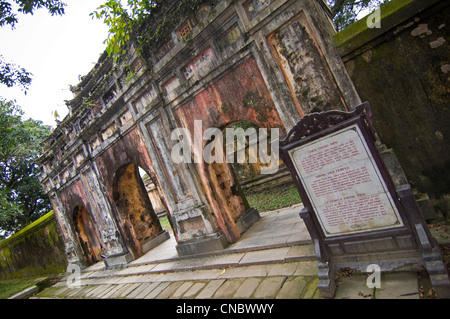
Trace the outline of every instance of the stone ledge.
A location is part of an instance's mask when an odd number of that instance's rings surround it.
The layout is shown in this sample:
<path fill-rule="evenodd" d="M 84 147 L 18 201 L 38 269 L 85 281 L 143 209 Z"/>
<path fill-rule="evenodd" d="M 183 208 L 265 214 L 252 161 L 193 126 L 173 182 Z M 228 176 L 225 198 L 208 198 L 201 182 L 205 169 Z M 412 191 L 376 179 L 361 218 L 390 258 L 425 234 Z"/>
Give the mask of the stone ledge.
<path fill-rule="evenodd" d="M 188 256 L 202 254 L 222 250 L 228 246 L 228 242 L 223 234 L 218 234 L 218 235 L 206 237 L 203 239 L 199 239 L 194 241 L 184 242 L 180 241 L 176 247 L 179 256 L 183 257 Z"/>
<path fill-rule="evenodd" d="M 36 286 L 32 286 L 8 298 L 9 299 L 26 299 L 35 294 L 39 291 L 39 288 Z"/>
<path fill-rule="evenodd" d="M 442 0 L 395 0 L 384 4 L 381 7 L 381 28 L 369 28 L 366 22 L 368 15 L 347 27 L 333 36 L 335 45 L 339 54 L 343 57 L 349 54 L 387 32 L 421 12 Z"/>

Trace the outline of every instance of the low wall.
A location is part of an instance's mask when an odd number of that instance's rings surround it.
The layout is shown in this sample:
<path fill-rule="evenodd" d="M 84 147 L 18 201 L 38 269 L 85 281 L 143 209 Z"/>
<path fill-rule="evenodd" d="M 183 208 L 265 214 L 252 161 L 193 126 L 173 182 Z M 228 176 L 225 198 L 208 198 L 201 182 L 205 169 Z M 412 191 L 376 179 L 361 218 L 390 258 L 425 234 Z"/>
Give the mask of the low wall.
<path fill-rule="evenodd" d="M 450 41 L 448 31 L 450 27 L 449 12 L 450 2 L 442 0 L 394 0 L 381 6 L 380 28 L 368 28 L 365 17 L 334 36 L 335 44 L 356 87 L 362 101 L 369 101 L 374 111 L 374 121 L 382 142 L 394 150 L 411 185 L 420 192 L 425 193 L 436 199 L 450 192 L 450 55 Z"/>
<path fill-rule="evenodd" d="M 0 279 L 8 279 L 62 273 L 66 271 L 67 263 L 63 242 L 58 234 L 58 228 L 53 211 L 52 211 L 34 222 L 4 241 L 0 242 Z"/>

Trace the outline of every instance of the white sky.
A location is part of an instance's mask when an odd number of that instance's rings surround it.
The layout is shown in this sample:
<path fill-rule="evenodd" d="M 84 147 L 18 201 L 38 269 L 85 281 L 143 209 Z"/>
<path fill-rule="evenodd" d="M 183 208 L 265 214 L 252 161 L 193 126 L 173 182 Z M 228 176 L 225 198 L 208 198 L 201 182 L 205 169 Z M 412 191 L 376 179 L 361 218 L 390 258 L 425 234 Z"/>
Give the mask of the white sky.
<path fill-rule="evenodd" d="M 79 84 L 78 75 L 84 76 L 92 69 L 106 46 L 103 42 L 107 36 L 107 27 L 101 20 L 93 19 L 88 15 L 106 0 L 63 0 L 67 4 L 64 16 L 51 16 L 46 9 L 39 9 L 32 15 L 18 15 L 19 21 L 13 31 L 10 26 L 0 27 L 0 54 L 6 62 L 11 62 L 24 68 L 33 74 L 33 79 L 26 96 L 17 84 L 12 89 L 0 84 L 0 97 L 9 100 L 15 100 L 25 113 L 25 118 L 31 117 L 53 127 L 57 126 L 53 114 L 56 109 L 62 120 L 69 112 L 63 100 L 71 100 L 73 96 L 69 89 L 69 85 Z"/>

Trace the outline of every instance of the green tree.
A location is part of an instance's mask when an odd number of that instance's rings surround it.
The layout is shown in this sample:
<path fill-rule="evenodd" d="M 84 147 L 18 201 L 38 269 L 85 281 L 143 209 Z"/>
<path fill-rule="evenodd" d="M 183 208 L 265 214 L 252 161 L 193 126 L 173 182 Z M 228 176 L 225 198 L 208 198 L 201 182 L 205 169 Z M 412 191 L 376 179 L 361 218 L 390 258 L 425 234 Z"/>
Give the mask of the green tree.
<path fill-rule="evenodd" d="M 108 37 L 105 41 L 107 44 L 107 49 L 108 55 L 114 54 L 116 57 L 120 55 L 122 51 L 126 46 L 134 30 L 149 17 L 153 10 L 158 5 L 156 1 L 127 0 L 125 7 L 120 0 L 109 0 L 97 8 L 97 10 L 91 13 L 91 16 L 99 19 L 103 19 L 104 23 L 109 27 Z"/>
<path fill-rule="evenodd" d="M 94 18 L 101 19 L 109 27 L 108 36 L 106 40 L 108 55 L 112 55 L 116 58 L 120 57 L 124 52 L 129 42 L 132 38 L 138 46 L 138 51 L 147 46 L 157 47 L 165 41 L 168 34 L 179 21 L 180 18 L 183 18 L 193 13 L 204 0 L 182 0 L 177 2 L 165 0 L 127 0 L 126 2 L 122 0 L 108 0 L 90 15 Z M 170 6 L 170 14 L 166 15 L 166 11 Z"/>
<path fill-rule="evenodd" d="M 371 11 L 383 3 L 384 3 L 390 0 L 325 0 L 328 6 L 330 7 L 333 18 L 333 22 L 337 30 L 339 31 L 343 29 L 347 26 L 357 21 L 357 17 L 363 10 L 367 10 Z"/>
<path fill-rule="evenodd" d="M 24 120 L 22 117 L 23 113 L 20 108 L 13 102 L 0 99 L 0 238 L 7 236 L 21 229 L 47 212 L 51 210 L 50 202 L 44 193 L 38 179 L 39 169 L 35 162 L 40 152 L 40 142 L 50 134 L 50 127 L 43 125 L 42 122 L 30 119 Z"/>
<path fill-rule="evenodd" d="M 37 9 L 46 8 L 52 16 L 55 15 L 63 15 L 66 4 L 58 0 L 0 0 L 0 27 L 3 27 L 7 25 L 14 29 L 19 20 L 19 14 L 33 14 Z M 0 55 L 0 83 L 10 87 L 17 85 L 21 86 L 25 93 L 29 86 L 32 80 L 32 74 L 25 69 L 13 63 L 4 61 L 3 55 Z"/>

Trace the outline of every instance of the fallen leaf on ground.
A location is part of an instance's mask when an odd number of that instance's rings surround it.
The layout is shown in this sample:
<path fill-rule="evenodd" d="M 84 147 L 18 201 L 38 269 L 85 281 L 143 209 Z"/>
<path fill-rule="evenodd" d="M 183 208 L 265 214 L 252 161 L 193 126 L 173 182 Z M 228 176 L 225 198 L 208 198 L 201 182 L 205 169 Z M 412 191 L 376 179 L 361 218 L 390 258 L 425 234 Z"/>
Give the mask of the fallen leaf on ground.
<path fill-rule="evenodd" d="M 361 296 L 365 298 L 367 297 L 371 297 L 373 295 L 371 294 L 364 294 L 363 292 L 359 291 L 358 294 L 358 296 Z"/>

